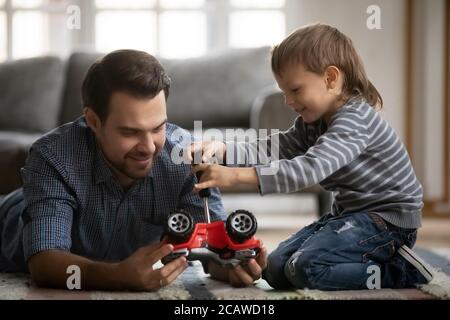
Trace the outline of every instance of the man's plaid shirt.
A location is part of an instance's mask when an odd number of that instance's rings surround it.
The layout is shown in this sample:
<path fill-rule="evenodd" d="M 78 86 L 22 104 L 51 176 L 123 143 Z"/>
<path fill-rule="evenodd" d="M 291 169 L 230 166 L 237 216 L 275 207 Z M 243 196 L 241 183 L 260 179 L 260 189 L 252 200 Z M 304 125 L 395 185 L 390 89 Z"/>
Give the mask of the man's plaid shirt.
<path fill-rule="evenodd" d="M 196 179 L 189 165 L 172 163 L 171 153 L 176 152 L 192 140 L 189 133 L 172 124 L 166 124 L 166 143 L 154 162 L 153 167 L 148 176 L 140 180 L 124 193 L 105 161 L 102 153 L 98 148 L 94 134 L 87 125 L 83 116 L 75 121 L 62 126 L 48 133 L 33 144 L 25 166 L 22 171 L 25 208 L 22 215 L 24 223 L 23 234 L 23 248 L 26 262 L 32 255 L 45 250 L 55 249 L 68 251 L 91 259 L 113 261 L 124 259 L 141 246 L 159 241 L 167 217 L 174 209 L 181 208 L 191 213 L 196 221 L 204 221 L 202 202 L 198 194 L 191 192 Z M 212 220 L 222 220 L 226 218 L 218 190 L 213 188 L 209 201 Z"/>

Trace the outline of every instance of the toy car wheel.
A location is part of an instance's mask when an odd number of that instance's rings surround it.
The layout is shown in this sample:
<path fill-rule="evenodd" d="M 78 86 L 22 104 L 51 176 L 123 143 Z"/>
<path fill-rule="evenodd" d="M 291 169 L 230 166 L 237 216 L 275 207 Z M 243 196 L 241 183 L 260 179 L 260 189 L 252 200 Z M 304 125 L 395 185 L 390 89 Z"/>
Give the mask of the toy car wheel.
<path fill-rule="evenodd" d="M 169 237 L 171 241 L 178 243 L 183 242 L 189 238 L 192 233 L 194 229 L 194 223 L 192 218 L 190 214 L 182 210 L 177 210 L 169 215 L 166 226 L 166 233 Z"/>
<path fill-rule="evenodd" d="M 257 223 L 256 219 L 252 213 L 248 211 L 244 210 L 236 210 L 229 215 L 226 222 L 226 229 L 228 234 L 233 241 L 240 243 L 245 241 L 249 239 L 256 233 L 257 227 Z"/>

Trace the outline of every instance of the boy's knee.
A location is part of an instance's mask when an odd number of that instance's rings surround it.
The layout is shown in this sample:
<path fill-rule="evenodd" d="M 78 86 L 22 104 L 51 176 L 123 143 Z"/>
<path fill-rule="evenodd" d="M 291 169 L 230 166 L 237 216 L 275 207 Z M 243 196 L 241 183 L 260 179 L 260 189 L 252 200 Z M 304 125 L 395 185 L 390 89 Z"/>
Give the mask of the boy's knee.
<path fill-rule="evenodd" d="M 314 257 L 308 254 L 303 254 L 300 252 L 296 252 L 285 264 L 284 272 L 286 277 L 289 281 L 294 287 L 299 289 L 310 288 L 314 288 L 314 281 L 315 275 L 311 267 Z"/>
<path fill-rule="evenodd" d="M 284 274 L 285 259 L 282 259 L 275 251 L 268 255 L 267 266 L 263 273 L 263 278 L 267 281 L 269 285 L 276 289 L 284 289 L 288 288 L 292 286 L 286 278 Z"/>
<path fill-rule="evenodd" d="M 276 272 L 284 269 L 285 259 L 282 259 L 280 255 L 275 251 L 273 251 L 273 252 L 269 254 L 267 261 L 267 268 L 272 271 Z"/>

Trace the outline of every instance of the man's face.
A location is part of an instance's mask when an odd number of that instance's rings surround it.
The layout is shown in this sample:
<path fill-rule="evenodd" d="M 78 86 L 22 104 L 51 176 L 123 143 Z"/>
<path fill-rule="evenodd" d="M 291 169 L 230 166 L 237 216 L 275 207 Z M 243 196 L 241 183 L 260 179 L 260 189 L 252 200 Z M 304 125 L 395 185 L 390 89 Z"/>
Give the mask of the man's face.
<path fill-rule="evenodd" d="M 310 123 L 319 119 L 332 109 L 336 101 L 336 96 L 329 93 L 327 85 L 327 79 L 326 75 L 321 75 L 308 71 L 300 64 L 292 64 L 285 67 L 281 76 L 275 76 L 278 85 L 285 95 L 285 103 L 291 107 L 296 112 L 301 115 L 305 123 Z"/>
<path fill-rule="evenodd" d="M 137 98 L 125 92 L 114 92 L 111 96 L 108 115 L 105 121 L 94 129 L 97 138 L 107 162 L 123 186 L 137 179 L 147 176 L 157 155 L 163 147 L 165 142 L 165 131 L 167 118 L 164 91 L 162 91 L 152 99 L 141 98 Z"/>

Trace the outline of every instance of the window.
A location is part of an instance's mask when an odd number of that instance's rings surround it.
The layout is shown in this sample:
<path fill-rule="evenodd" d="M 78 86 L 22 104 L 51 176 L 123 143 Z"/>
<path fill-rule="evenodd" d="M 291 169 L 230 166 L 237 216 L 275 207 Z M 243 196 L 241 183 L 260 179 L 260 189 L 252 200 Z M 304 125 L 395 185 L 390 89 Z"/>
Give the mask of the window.
<path fill-rule="evenodd" d="M 4 0 L 0 0 L 0 61 L 2 61 L 6 60 L 7 54 L 7 46 L 6 39 L 7 41 L 6 26 L 6 19 L 5 6 L 5 2 Z"/>
<path fill-rule="evenodd" d="M 103 11 L 96 14 L 95 29 L 96 49 L 101 52 L 106 52 L 121 48 L 138 49 L 150 52 L 156 51 L 156 37 L 155 33 L 156 27 L 156 18 L 155 13 L 143 11 L 132 11 L 128 12 L 118 11 Z"/>
<path fill-rule="evenodd" d="M 230 14 L 230 27 L 229 42 L 232 47 L 253 47 L 265 45 L 271 45 L 280 42 L 284 35 L 284 17 L 282 13 L 275 11 L 258 12 L 252 11 L 241 11 Z M 271 20 L 270 24 L 266 23 Z"/>
<path fill-rule="evenodd" d="M 272 45 L 281 41 L 285 35 L 285 14 L 283 9 L 285 5 L 284 0 L 230 0 L 232 8 L 229 19 L 229 45 L 233 47 L 253 47 L 265 45 Z"/>
<path fill-rule="evenodd" d="M 32 56 L 37 56 L 48 52 L 48 16 L 44 13 L 37 11 L 16 11 L 13 16 L 12 31 L 12 54 L 14 58 L 24 58 Z"/>
<path fill-rule="evenodd" d="M 162 14 L 160 20 L 160 47 L 159 54 L 168 58 L 179 58 L 203 55 L 206 51 L 206 17 L 204 13 L 198 12 L 169 11 Z"/>
<path fill-rule="evenodd" d="M 203 55 L 208 51 L 232 47 L 253 47 L 278 43 L 286 35 L 286 3 L 293 0 L 116 0 L 0 0 L 0 60 L 22 58 L 48 54 L 65 56 L 72 51 L 83 50 L 94 50 L 106 52 L 121 48 L 140 49 L 165 58 L 185 58 Z M 72 30 L 67 27 L 68 17 L 67 7 L 74 4 L 79 7 L 81 15 L 81 30 Z"/>
<path fill-rule="evenodd" d="M 7 55 L 6 46 L 6 18 L 4 12 L 0 12 L 0 61 L 2 61 L 6 60 Z"/>
<path fill-rule="evenodd" d="M 96 49 L 105 52 L 120 48 L 133 48 L 145 50 L 169 58 L 183 58 L 203 55 L 207 50 L 221 47 L 252 47 L 266 45 L 271 45 L 280 41 L 285 35 L 285 0 L 190 0 L 155 0 L 151 1 L 139 0 L 130 1 L 110 0 L 96 0 L 95 28 L 96 32 L 95 37 Z"/>
<path fill-rule="evenodd" d="M 31 57 L 50 53 L 59 54 L 63 53 L 62 47 L 69 42 L 67 34 L 58 30 L 64 31 L 65 25 L 65 11 L 68 4 L 67 0 L 0 0 L 0 60 L 4 60 L 9 57 L 14 59 Z"/>
<path fill-rule="evenodd" d="M 205 53 L 207 48 L 207 28 L 205 6 L 205 0 L 195 0 L 191 1 L 181 0 L 163 0 L 155 1 L 137 0 L 131 1 L 109 0 L 96 0 L 95 27 L 95 46 L 98 51 L 107 52 L 115 49 L 124 48 L 138 49 L 170 58 L 181 58 L 197 56 Z"/>

